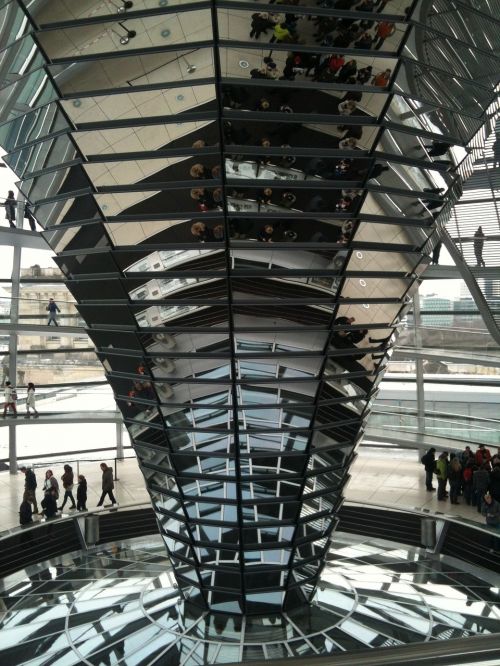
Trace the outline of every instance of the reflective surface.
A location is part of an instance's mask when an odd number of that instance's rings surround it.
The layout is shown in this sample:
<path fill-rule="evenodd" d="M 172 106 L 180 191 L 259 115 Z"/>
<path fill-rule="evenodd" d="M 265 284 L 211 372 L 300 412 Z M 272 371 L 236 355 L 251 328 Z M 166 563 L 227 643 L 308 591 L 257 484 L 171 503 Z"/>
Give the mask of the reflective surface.
<path fill-rule="evenodd" d="M 486 572 L 476 575 L 458 568 L 444 557 L 438 560 L 415 548 L 338 533 L 335 547 L 331 548 L 312 604 L 284 613 L 246 617 L 207 613 L 202 614 L 179 598 L 172 571 L 159 538 L 136 539 L 123 543 L 97 547 L 87 554 L 76 553 L 58 558 L 52 562 L 33 565 L 6 580 L 1 594 L 0 655 L 2 662 L 10 665 L 129 664 L 162 664 L 190 666 L 300 656 L 304 657 L 374 647 L 403 645 L 416 642 L 444 640 L 498 632 L 500 628 L 500 609 L 497 589 L 488 582 Z"/>
<path fill-rule="evenodd" d="M 475 31 L 495 32 L 469 2 L 463 3 L 464 23 L 426 3 L 390 2 L 337 2 L 324 8 L 308 3 L 285 14 L 265 3 L 236 9 L 223 3 L 159 3 L 45 2 L 41 0 L 21 6 L 11 1 L 2 30 L 6 43 L 0 113 L 0 139 L 38 220 L 77 301 L 130 431 L 183 596 L 201 609 L 246 614 L 293 609 L 311 600 L 333 530 L 349 468 L 401 322 L 434 243 L 435 219 L 457 179 L 454 169 L 466 155 L 463 146 L 482 123 L 481 114 L 494 95 L 494 73 L 485 78 Z M 427 44 L 427 29 L 442 34 L 447 57 L 454 47 L 469 52 L 455 69 Z M 19 24 L 17 40 L 9 29 Z"/>

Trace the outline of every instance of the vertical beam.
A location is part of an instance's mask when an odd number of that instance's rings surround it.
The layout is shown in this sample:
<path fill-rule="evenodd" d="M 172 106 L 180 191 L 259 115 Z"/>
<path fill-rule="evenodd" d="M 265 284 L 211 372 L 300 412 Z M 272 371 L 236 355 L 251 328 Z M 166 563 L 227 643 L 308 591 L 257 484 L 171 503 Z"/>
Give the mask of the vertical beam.
<path fill-rule="evenodd" d="M 116 434 L 116 459 L 120 460 L 124 460 L 123 436 L 123 428 L 121 419 L 115 424 Z M 121 414 L 117 411 L 117 417 L 120 418 Z"/>
<path fill-rule="evenodd" d="M 17 466 L 17 450 L 16 433 L 16 429 L 15 425 L 9 425 L 9 468 L 10 474 L 14 474 L 14 475 L 18 473 Z"/>
<path fill-rule="evenodd" d="M 416 390 L 417 416 L 418 432 L 425 432 L 425 399 L 423 358 L 415 358 L 416 370 Z M 414 329 L 415 337 L 415 347 L 419 350 L 422 346 L 422 338 L 420 328 L 422 324 L 421 317 L 419 291 L 417 291 L 413 298 Z M 418 450 L 418 459 L 422 456 L 425 451 L 421 446 Z"/>
<path fill-rule="evenodd" d="M 11 279 L 11 294 L 10 321 L 13 326 L 17 326 L 19 322 L 20 269 L 21 269 L 21 247 L 14 246 L 13 251 L 13 261 Z M 9 380 L 15 385 L 17 385 L 17 355 L 18 337 L 17 332 L 12 332 L 9 336 Z M 9 425 L 9 469 L 11 474 L 17 474 L 17 452 L 16 429 L 14 425 Z M 24 196 L 19 198 L 21 205 L 17 207 L 17 216 L 16 223 L 18 228 L 22 228 L 23 224 L 24 202 Z"/>

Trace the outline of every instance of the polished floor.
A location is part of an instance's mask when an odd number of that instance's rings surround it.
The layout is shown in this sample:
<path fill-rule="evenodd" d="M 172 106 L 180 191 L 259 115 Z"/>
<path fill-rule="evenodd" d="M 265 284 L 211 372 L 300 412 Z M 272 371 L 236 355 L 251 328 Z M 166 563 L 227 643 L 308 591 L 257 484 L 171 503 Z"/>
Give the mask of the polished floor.
<path fill-rule="evenodd" d="M 468 520 L 485 522 L 475 508 L 462 504 L 455 506 L 446 501 L 438 501 L 435 494 L 425 490 L 423 466 L 418 462 L 416 451 L 397 451 L 361 448 L 351 471 L 352 477 L 346 491 L 346 498 L 353 501 L 364 501 L 391 507 L 416 508 L 444 512 L 448 514 L 461 516 Z M 135 457 L 116 463 L 117 477 L 115 494 L 120 505 L 141 502 L 150 502 Z M 11 475 L 7 472 L 0 472 L 0 509 L 2 513 L 1 531 L 18 526 L 18 509 L 22 498 L 24 483 L 24 474 Z M 76 473 L 84 474 L 88 482 L 89 493 L 87 506 L 90 510 L 96 507 L 101 491 L 101 471 L 99 467 L 100 461 L 76 463 L 68 460 Z M 39 500 L 42 496 L 41 489 L 47 465 L 36 469 Z M 62 464 L 55 464 L 51 468 L 59 480 L 63 472 Z M 69 509 L 69 501 L 64 510 Z M 108 459 L 107 463 L 111 465 L 112 461 Z"/>
<path fill-rule="evenodd" d="M 275 615 L 246 617 L 204 613 L 190 608 L 180 600 L 161 540 L 156 536 L 97 547 L 89 552 L 68 554 L 50 562 L 30 566 L 7 579 L 0 593 L 0 658 L 2 664 L 34 666 L 112 665 L 117 664 L 143 666 L 196 666 L 290 657 L 303 657 L 458 638 L 494 633 L 500 630 L 500 607 L 490 581 L 480 574 L 466 571 L 444 557 L 436 558 L 419 549 L 339 533 L 331 550 L 313 603 Z"/>

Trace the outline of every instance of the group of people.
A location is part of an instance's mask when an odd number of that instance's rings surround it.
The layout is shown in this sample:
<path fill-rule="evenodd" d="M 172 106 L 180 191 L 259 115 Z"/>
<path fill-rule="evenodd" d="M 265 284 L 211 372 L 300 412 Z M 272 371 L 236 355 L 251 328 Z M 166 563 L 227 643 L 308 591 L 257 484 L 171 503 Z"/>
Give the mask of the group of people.
<path fill-rule="evenodd" d="M 3 418 L 6 418 L 8 411 L 15 418 L 17 418 L 17 408 L 16 404 L 18 399 L 18 395 L 16 387 L 9 381 L 6 381 L 4 387 L 4 405 Z M 35 392 L 36 388 L 33 382 L 29 382 L 27 385 L 26 400 L 26 413 L 24 418 L 29 419 L 33 411 L 33 418 L 38 418 L 39 414 L 35 405 Z"/>
<path fill-rule="evenodd" d="M 33 515 L 37 514 L 48 519 L 53 518 L 60 512 L 64 510 L 66 503 L 70 502 L 69 510 L 87 511 L 87 480 L 81 473 L 77 478 L 76 501 L 73 493 L 75 485 L 75 476 L 71 465 L 65 464 L 63 473 L 61 477 L 61 482 L 63 495 L 62 504 L 58 506 L 61 492 L 59 483 L 51 470 L 46 471 L 42 489 L 44 494 L 41 503 L 41 511 L 39 512 L 36 494 L 38 486 L 35 471 L 24 466 L 19 469 L 25 476 L 23 500 L 20 506 L 19 513 L 21 525 L 27 525 L 33 522 Z M 97 506 L 102 506 L 106 496 L 108 496 L 112 506 L 118 504 L 113 493 L 114 485 L 113 470 L 105 463 L 101 463 L 100 467 L 102 472 L 102 493 Z"/>
<path fill-rule="evenodd" d="M 3 204 L 6 210 L 5 217 L 11 228 L 17 228 L 16 219 L 17 202 L 14 191 L 8 191 L 8 194 Z M 32 231 L 36 231 L 36 221 L 30 209 L 29 204 L 25 203 L 24 206 L 24 218 L 28 220 L 29 225 Z"/>
<path fill-rule="evenodd" d="M 334 0 L 327 5 L 335 9 L 364 12 L 366 16 L 362 19 L 342 18 L 331 16 L 313 16 L 299 15 L 292 12 L 281 13 L 273 12 L 258 12 L 251 15 L 249 38 L 258 39 L 264 34 L 270 43 L 304 43 L 312 41 L 304 36 L 309 32 L 308 25 L 311 20 L 314 26 L 313 41 L 322 46 L 341 48 L 355 48 L 365 50 L 379 50 L 387 39 L 395 33 L 396 27 L 392 22 L 376 19 L 373 14 L 377 7 L 373 0 Z"/>
<path fill-rule="evenodd" d="M 459 504 L 459 497 L 463 497 L 466 504 L 476 506 L 478 511 L 487 517 L 487 524 L 500 526 L 500 451 L 492 456 L 490 451 L 484 444 L 480 444 L 474 453 L 468 445 L 463 451 L 454 453 L 442 452 L 436 457 L 436 448 L 431 448 L 422 456 L 421 461 L 425 469 L 425 482 L 427 491 L 434 491 L 433 478 L 437 478 L 437 499 L 442 502 L 449 498 L 451 504 Z"/>

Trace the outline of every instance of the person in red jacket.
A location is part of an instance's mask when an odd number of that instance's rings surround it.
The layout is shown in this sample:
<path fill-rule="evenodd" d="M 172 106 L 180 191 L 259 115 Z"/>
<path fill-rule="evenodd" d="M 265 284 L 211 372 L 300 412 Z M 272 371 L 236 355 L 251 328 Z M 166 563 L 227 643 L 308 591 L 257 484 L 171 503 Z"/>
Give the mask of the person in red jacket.
<path fill-rule="evenodd" d="M 486 448 L 484 444 L 479 444 L 479 448 L 477 450 L 475 454 L 476 466 L 481 467 L 485 463 L 490 463 L 491 459 L 491 455 L 490 450 Z"/>

